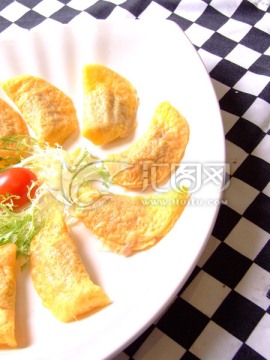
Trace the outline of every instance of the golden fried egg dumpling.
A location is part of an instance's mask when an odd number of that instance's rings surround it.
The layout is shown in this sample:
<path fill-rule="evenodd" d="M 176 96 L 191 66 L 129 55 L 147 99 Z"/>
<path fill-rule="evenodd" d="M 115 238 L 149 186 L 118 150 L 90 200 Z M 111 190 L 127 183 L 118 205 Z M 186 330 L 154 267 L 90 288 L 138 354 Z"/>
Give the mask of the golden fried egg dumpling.
<path fill-rule="evenodd" d="M 53 146 L 57 143 L 61 145 L 78 127 L 78 121 L 75 108 L 71 98 L 55 86 L 43 79 L 32 75 L 24 75 L 9 79 L 1 83 L 2 88 L 19 109 L 23 117 L 35 134 L 39 141 L 46 142 Z"/>
<path fill-rule="evenodd" d="M 138 105 L 138 99 L 136 90 L 128 80 L 116 72 L 105 66 L 98 64 L 88 64 L 83 69 L 84 105 L 84 110 L 82 135 L 87 138 L 96 145 L 102 145 L 120 137 L 125 137 L 130 134 L 137 124 L 136 120 L 136 116 Z"/>
<path fill-rule="evenodd" d="M 136 188 L 141 189 L 145 187 L 145 182 L 150 186 L 152 182 L 156 185 L 160 184 L 170 177 L 183 158 L 189 138 L 189 126 L 186 120 L 177 109 L 172 106 L 169 102 L 162 102 L 156 109 L 150 124 L 146 132 L 135 142 L 122 152 L 108 155 L 105 160 L 106 165 L 114 176 L 113 180 L 115 184 L 129 188 Z"/>
<path fill-rule="evenodd" d="M 188 201 L 189 196 L 187 191 L 177 191 L 171 190 L 166 193 L 157 193 L 153 195 L 145 195 L 131 196 L 119 194 L 107 194 L 103 204 L 99 198 L 96 209 L 91 203 L 91 209 L 88 211 L 86 206 L 85 210 L 78 212 L 78 216 L 89 230 L 101 240 L 104 246 L 117 253 L 125 255 L 130 255 L 138 251 L 146 249 L 154 245 L 170 231 L 182 213 Z"/>
<path fill-rule="evenodd" d="M 17 345 L 15 334 L 15 307 L 16 285 L 15 271 L 16 259 L 16 253 L 17 249 L 16 245 L 12 243 L 9 243 L 0 247 L 0 344 L 9 346 L 10 347 L 16 347 Z"/>
<path fill-rule="evenodd" d="M 18 136 L 21 140 L 25 136 L 29 136 L 28 128 L 26 123 L 18 112 L 13 109 L 7 102 L 0 98 L 0 114 L 1 118 L 0 135 L 0 168 L 12 164 L 19 162 L 21 158 L 27 155 L 22 146 L 18 148 L 18 144 L 11 140 Z"/>
<path fill-rule="evenodd" d="M 35 289 L 42 300 L 44 306 L 48 308 L 58 320 L 65 322 L 69 322 L 75 320 L 80 316 L 97 310 L 109 304 L 110 300 L 100 287 L 92 282 L 80 257 L 73 239 L 69 235 L 67 227 L 60 212 L 56 211 L 53 215 L 50 216 L 46 224 L 31 242 L 30 253 L 30 257 L 31 275 Z"/>

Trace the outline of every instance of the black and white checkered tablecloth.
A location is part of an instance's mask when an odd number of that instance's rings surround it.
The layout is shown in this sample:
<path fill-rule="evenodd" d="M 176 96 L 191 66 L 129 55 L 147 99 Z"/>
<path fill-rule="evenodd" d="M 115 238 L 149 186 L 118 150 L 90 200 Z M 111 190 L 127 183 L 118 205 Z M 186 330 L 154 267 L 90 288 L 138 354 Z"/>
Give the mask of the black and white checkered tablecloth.
<path fill-rule="evenodd" d="M 99 0 L 1 0 L 0 5 L 0 31 L 4 34 L 15 34 L 37 28 L 44 22 L 70 23 L 81 16 L 102 19 L 168 19 L 178 24 L 195 46 L 209 73 L 219 101 L 225 130 L 227 159 L 231 169 L 230 185 L 224 193 L 225 204 L 221 205 L 218 217 L 207 246 L 191 276 L 165 314 L 132 344 L 114 359 L 159 360 L 198 359 L 212 360 L 247 359 L 270 359 L 270 199 L 270 36 L 270 0 L 154 0 L 114 0 L 109 1 Z"/>

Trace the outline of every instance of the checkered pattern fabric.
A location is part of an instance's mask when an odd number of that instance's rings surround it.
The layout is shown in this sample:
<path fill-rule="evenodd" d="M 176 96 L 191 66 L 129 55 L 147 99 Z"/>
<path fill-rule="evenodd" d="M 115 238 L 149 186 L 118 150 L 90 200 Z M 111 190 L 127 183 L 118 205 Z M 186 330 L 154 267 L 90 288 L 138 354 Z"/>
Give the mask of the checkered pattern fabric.
<path fill-rule="evenodd" d="M 117 0 L 113 1 L 97 0 L 2 0 L 0 4 L 0 32 L 5 33 L 17 33 L 39 27 L 44 22 L 70 23 L 86 16 L 102 19 L 167 19 L 176 23 L 182 28 L 199 53 L 211 78 L 220 105 L 226 137 L 227 160 L 231 168 L 230 186 L 226 189 L 218 217 L 211 236 L 203 254 L 189 279 L 167 311 L 134 342 L 118 355 L 114 360 L 134 359 L 139 360 L 216 359 L 270 359 L 270 199 L 270 48 L 270 0 L 167 0 Z"/>

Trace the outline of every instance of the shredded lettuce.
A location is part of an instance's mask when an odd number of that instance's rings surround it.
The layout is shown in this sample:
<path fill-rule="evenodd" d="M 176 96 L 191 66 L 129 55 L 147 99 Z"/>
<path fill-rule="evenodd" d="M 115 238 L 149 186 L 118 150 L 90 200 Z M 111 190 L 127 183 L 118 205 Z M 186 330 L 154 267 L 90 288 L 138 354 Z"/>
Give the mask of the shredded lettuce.
<path fill-rule="evenodd" d="M 4 199 L 0 204 L 1 213 L 0 230 L 0 245 L 3 245 L 7 243 L 13 243 L 17 245 L 17 252 L 27 257 L 29 256 L 30 244 L 32 238 L 36 235 L 43 225 L 44 221 L 43 214 L 41 214 L 40 209 L 33 203 L 26 209 L 20 212 L 15 212 L 10 204 L 8 205 L 4 203 L 6 199 Z"/>
<path fill-rule="evenodd" d="M 111 181 L 111 177 L 110 173 L 102 161 L 90 154 L 88 150 L 83 148 L 78 148 L 71 152 L 67 152 L 59 146 L 55 148 L 47 146 L 44 148 L 36 145 L 34 154 L 31 156 L 21 161 L 20 166 L 28 168 L 34 172 L 37 176 L 42 185 L 41 185 L 45 192 L 49 193 L 59 202 L 68 208 L 74 206 L 85 206 L 85 204 L 80 202 L 80 190 L 87 184 L 95 183 L 101 185 L 101 189 L 109 188 Z"/>
<path fill-rule="evenodd" d="M 92 186 L 93 183 L 98 183 L 102 193 L 103 189 L 107 189 L 111 183 L 111 177 L 109 172 L 101 160 L 91 155 L 87 149 L 79 148 L 71 152 L 67 152 L 59 146 L 53 148 L 46 144 L 39 144 L 34 141 L 28 141 L 14 138 L 8 141 L 18 141 L 16 149 L 28 146 L 29 156 L 21 160 L 19 164 L 11 165 L 14 167 L 18 166 L 30 169 L 37 175 L 39 187 L 34 198 L 29 198 L 30 201 L 27 207 L 18 212 L 13 210 L 12 197 L 7 205 L 7 198 L 0 199 L 0 245 L 11 242 L 17 245 L 18 253 L 23 255 L 29 257 L 31 241 L 44 225 L 49 213 L 55 211 L 56 207 L 61 210 L 67 221 L 76 221 L 71 219 L 74 213 L 74 209 L 80 209 L 90 205 L 96 200 L 85 202 L 82 193 Z"/>
<path fill-rule="evenodd" d="M 0 156 L 0 167 L 2 170 L 20 162 L 22 158 L 25 158 L 33 153 L 33 148 L 34 144 L 37 144 L 37 140 L 27 135 L 13 135 L 15 136 L 0 138 L 0 151 L 9 152 L 3 157 Z"/>

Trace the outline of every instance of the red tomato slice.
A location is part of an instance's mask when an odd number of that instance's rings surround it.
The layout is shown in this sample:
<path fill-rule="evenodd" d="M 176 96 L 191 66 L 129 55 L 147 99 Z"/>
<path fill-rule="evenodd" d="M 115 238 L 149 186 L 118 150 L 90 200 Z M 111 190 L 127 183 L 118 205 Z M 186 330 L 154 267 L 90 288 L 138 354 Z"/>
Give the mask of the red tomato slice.
<path fill-rule="evenodd" d="M 13 203 L 14 207 L 18 208 L 22 207 L 28 203 L 29 203 L 28 193 L 29 189 L 33 182 L 37 182 L 37 177 L 31 170 L 24 168 L 12 168 L 0 173 L 0 201 L 1 199 L 1 195 L 5 196 L 12 195 L 18 196 L 18 198 L 12 198 Z M 30 193 L 30 197 L 34 197 L 38 186 L 34 186 Z"/>

